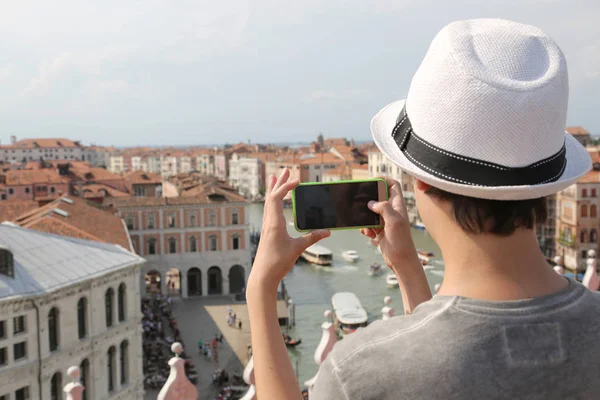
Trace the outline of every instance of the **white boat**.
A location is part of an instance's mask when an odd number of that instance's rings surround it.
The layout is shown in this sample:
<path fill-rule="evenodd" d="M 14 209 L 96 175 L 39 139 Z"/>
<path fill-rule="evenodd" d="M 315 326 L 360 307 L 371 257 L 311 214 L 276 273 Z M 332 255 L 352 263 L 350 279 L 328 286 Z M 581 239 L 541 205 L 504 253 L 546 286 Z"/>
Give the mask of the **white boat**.
<path fill-rule="evenodd" d="M 429 252 L 425 250 L 418 249 L 417 252 L 418 257 L 422 264 L 423 265 L 428 265 L 431 259 L 435 257 L 434 253 L 433 252 Z"/>
<path fill-rule="evenodd" d="M 374 263 L 369 266 L 368 276 L 373 276 L 380 275 L 383 271 L 381 264 Z"/>
<path fill-rule="evenodd" d="M 334 322 L 337 328 L 344 335 L 350 334 L 357 330 L 358 328 L 367 326 L 368 322 L 368 318 L 367 313 L 362 306 L 359 300 L 354 293 L 348 292 L 337 292 L 332 297 L 332 303 L 334 314 Z"/>
<path fill-rule="evenodd" d="M 332 264 L 333 256 L 332 252 L 328 249 L 323 246 L 315 244 L 308 248 L 302 253 L 302 257 L 307 261 L 311 263 L 319 265 L 328 266 Z"/>
<path fill-rule="evenodd" d="M 395 274 L 391 273 L 386 276 L 386 282 L 389 288 L 394 288 L 399 286 L 399 284 L 398 280 Z"/>
<path fill-rule="evenodd" d="M 354 250 L 348 250 L 343 252 L 342 253 L 342 257 L 346 260 L 350 262 L 357 262 L 360 257 L 356 251 Z"/>
<path fill-rule="evenodd" d="M 416 229 L 423 230 L 427 229 L 426 228 L 424 224 L 420 221 L 416 221 L 412 226 Z"/>

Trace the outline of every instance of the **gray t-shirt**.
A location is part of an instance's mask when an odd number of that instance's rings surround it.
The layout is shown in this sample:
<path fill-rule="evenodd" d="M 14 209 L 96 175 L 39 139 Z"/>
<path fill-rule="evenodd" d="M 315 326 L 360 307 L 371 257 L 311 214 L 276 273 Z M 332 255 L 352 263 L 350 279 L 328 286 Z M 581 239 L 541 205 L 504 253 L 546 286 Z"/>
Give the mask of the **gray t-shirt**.
<path fill-rule="evenodd" d="M 538 298 L 517 301 L 493 302 L 450 296 L 438 296 L 418 306 L 411 315 L 394 317 L 386 321 L 378 321 L 338 342 L 321 367 L 311 396 L 311 400 L 456 399 L 600 399 L 600 294 L 592 292 L 570 279 L 568 287 L 559 293 Z"/>

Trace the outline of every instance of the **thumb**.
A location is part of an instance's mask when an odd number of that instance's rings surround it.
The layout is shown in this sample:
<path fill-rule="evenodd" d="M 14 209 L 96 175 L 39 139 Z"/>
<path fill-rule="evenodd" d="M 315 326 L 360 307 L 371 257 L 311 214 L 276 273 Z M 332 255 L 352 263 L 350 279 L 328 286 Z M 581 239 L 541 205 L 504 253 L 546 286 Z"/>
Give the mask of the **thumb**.
<path fill-rule="evenodd" d="M 395 211 L 391 205 L 390 201 L 383 201 L 379 202 L 371 201 L 368 204 L 369 209 L 377 214 L 381 215 L 385 220 L 389 220 L 395 217 Z"/>
<path fill-rule="evenodd" d="M 303 251 L 310 246 L 325 238 L 330 236 L 330 230 L 316 230 L 306 234 L 301 237 L 296 239 L 298 246 Z"/>

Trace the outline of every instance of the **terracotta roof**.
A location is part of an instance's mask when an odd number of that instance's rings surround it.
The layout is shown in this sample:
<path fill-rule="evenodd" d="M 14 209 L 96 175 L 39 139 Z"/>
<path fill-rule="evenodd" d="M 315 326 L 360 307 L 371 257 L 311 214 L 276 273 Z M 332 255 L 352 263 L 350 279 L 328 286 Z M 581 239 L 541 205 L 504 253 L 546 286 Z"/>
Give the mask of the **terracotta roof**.
<path fill-rule="evenodd" d="M 82 185 L 82 189 L 84 198 L 114 197 L 128 197 L 131 195 L 106 185 L 100 184 L 86 184 Z M 75 192 L 77 192 L 78 188 L 74 188 Z"/>
<path fill-rule="evenodd" d="M 600 183 L 600 171 L 597 171 L 594 170 L 590 171 L 580 179 L 579 178 L 578 183 Z"/>
<path fill-rule="evenodd" d="M 346 176 L 350 176 L 352 173 L 352 168 L 350 165 L 346 164 L 341 164 L 335 168 L 330 170 L 323 173 L 323 175 L 327 175 Z"/>
<path fill-rule="evenodd" d="M 162 178 L 159 174 L 153 173 L 149 173 L 142 170 L 137 170 L 128 173 L 124 175 L 124 178 L 128 184 L 134 185 L 139 184 L 158 184 L 162 183 Z"/>
<path fill-rule="evenodd" d="M 590 133 L 584 128 L 580 126 L 575 126 L 573 127 L 567 127 L 566 129 L 569 134 L 577 136 L 578 135 L 589 135 Z"/>
<path fill-rule="evenodd" d="M 3 174 L 6 176 L 6 185 L 28 185 L 36 183 L 52 183 L 56 184 L 61 183 L 68 183 L 68 179 L 59 175 L 54 169 L 43 169 L 41 170 L 19 170 L 9 171 Z"/>
<path fill-rule="evenodd" d="M 117 244 L 128 250 L 133 251 L 130 247 L 128 233 L 121 219 L 113 213 L 80 198 L 70 197 L 65 196 L 46 205 L 26 212 L 15 218 L 14 222 L 20 226 L 46 232 L 67 236 Z"/>
<path fill-rule="evenodd" d="M 19 141 L 14 144 L 1 146 L 3 148 L 80 148 L 82 147 L 80 143 L 76 141 L 72 141 L 68 139 L 60 138 L 55 138 L 53 139 L 24 139 Z"/>
<path fill-rule="evenodd" d="M 308 158 L 302 159 L 299 163 L 303 165 L 314 164 L 341 164 L 345 162 L 345 160 L 341 159 L 333 154 L 329 153 L 321 153 L 312 158 Z"/>
<path fill-rule="evenodd" d="M 75 166 L 70 169 L 70 175 L 74 178 L 85 181 L 90 181 L 92 182 L 97 181 L 116 180 L 120 180 L 124 178 L 119 175 L 113 173 L 103 168 L 92 167 L 86 166 Z"/>
<path fill-rule="evenodd" d="M 246 199 L 237 193 L 214 185 L 206 184 L 204 185 L 199 185 L 182 193 L 180 197 L 164 197 L 160 198 L 142 197 L 116 198 L 110 200 L 107 202 L 117 208 L 124 207 L 157 206 L 180 205 L 209 204 L 227 203 L 231 202 L 240 203 L 240 202 L 247 203 Z"/>
<path fill-rule="evenodd" d="M 10 221 L 22 214 L 32 210 L 38 208 L 38 202 L 31 200 L 24 200 L 13 199 L 5 201 L 0 201 L 0 221 Z"/>
<path fill-rule="evenodd" d="M 368 170 L 369 166 L 367 163 L 363 163 L 365 164 L 353 164 L 352 167 L 353 170 Z"/>

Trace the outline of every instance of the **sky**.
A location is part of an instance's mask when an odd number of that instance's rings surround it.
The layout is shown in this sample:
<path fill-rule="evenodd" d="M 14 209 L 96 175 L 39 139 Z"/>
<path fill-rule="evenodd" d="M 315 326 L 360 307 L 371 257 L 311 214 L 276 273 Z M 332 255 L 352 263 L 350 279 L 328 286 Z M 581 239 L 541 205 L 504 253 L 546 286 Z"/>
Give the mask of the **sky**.
<path fill-rule="evenodd" d="M 0 140 L 5 145 L 12 134 L 18 138 L 41 137 L 64 137 L 90 144 L 125 146 L 222 144 L 246 141 L 265 143 L 312 141 L 321 132 L 327 137 L 344 137 L 365 140 L 370 138 L 369 123 L 372 116 L 388 102 L 404 98 L 414 74 L 435 34 L 445 25 L 454 20 L 485 17 L 509 19 L 537 26 L 555 39 L 567 57 L 570 79 L 569 125 L 582 125 L 594 134 L 600 133 L 600 1 L 594 0 L 269 0 L 139 0 L 56 0 L 51 2 L 0 0 Z"/>

